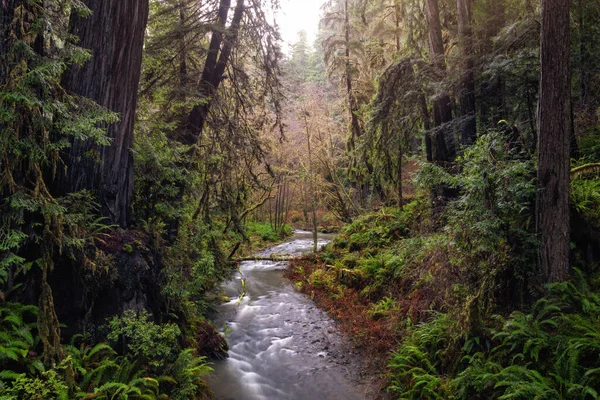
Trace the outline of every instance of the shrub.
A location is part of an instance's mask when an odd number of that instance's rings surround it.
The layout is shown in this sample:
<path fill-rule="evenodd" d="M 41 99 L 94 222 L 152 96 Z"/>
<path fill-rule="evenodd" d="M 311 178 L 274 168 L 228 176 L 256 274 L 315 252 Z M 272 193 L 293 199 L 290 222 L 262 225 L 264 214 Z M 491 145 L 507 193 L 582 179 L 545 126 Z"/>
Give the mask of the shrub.
<path fill-rule="evenodd" d="M 148 312 L 144 311 L 137 313 L 132 310 L 126 310 L 121 317 L 115 317 L 109 321 L 110 332 L 108 336 L 109 339 L 122 345 L 124 353 L 148 363 L 155 370 L 163 367 L 165 363 L 174 361 L 177 354 L 178 345 L 177 340 L 181 332 L 177 325 L 173 324 L 166 324 L 160 325 L 150 321 Z"/>

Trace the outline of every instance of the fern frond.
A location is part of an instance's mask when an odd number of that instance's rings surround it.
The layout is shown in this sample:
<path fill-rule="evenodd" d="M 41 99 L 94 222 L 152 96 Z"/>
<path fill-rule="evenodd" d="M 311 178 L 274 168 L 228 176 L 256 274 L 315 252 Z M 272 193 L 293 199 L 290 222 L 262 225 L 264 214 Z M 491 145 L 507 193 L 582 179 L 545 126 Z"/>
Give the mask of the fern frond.
<path fill-rule="evenodd" d="M 84 360 L 89 362 L 89 361 L 93 359 L 96 355 L 104 353 L 104 355 L 114 356 L 117 354 L 115 350 L 109 345 L 105 343 L 99 343 L 89 350 L 88 354 L 84 357 Z"/>

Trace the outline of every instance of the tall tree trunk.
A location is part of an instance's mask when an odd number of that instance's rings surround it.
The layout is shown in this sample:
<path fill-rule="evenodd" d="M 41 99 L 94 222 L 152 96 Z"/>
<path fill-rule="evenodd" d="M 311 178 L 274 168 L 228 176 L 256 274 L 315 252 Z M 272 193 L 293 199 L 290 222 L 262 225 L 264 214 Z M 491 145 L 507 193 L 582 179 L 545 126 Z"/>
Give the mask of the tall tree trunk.
<path fill-rule="evenodd" d="M 212 36 L 199 87 L 200 94 L 205 98 L 204 104 L 197 105 L 193 108 L 188 117 L 185 130 L 179 139 L 182 143 L 190 145 L 196 144 L 199 141 L 215 95 L 222 81 L 225 70 L 228 63 L 234 46 L 237 41 L 238 33 L 245 8 L 244 4 L 244 0 L 238 0 L 234 12 L 229 29 L 224 33 L 229 11 L 231 0 L 221 0 L 217 19 L 216 28 L 212 30 Z"/>
<path fill-rule="evenodd" d="M 350 34 L 349 11 L 348 0 L 345 0 L 344 5 L 344 12 L 345 52 L 345 77 L 346 89 L 350 127 L 350 138 L 348 142 L 348 147 L 351 152 L 355 149 L 355 141 L 361 135 L 359 122 L 356 113 L 357 109 L 353 93 L 352 82 L 350 56 Z"/>
<path fill-rule="evenodd" d="M 131 151 L 138 89 L 141 70 L 143 42 L 149 9 L 148 0 L 83 0 L 93 13 L 88 19 L 73 15 L 71 22 L 71 32 L 80 38 L 80 46 L 92 50 L 92 58 L 83 67 L 73 66 L 64 79 L 64 87 L 69 91 L 89 98 L 110 110 L 120 114 L 120 122 L 111 125 L 108 130 L 108 135 L 112 140 L 111 145 L 99 149 L 91 140 L 83 141 L 75 140 L 66 157 L 67 170 L 60 179 L 59 192 L 64 193 L 87 189 L 97 192 L 103 214 L 113 223 L 126 226 L 130 216 L 130 208 L 133 191 L 133 163 Z M 88 154 L 97 154 L 97 160 Z"/>
<path fill-rule="evenodd" d="M 499 120 L 502 113 L 500 110 L 504 102 L 503 98 L 504 94 L 502 90 L 502 78 L 499 76 L 493 81 L 482 80 L 480 87 L 480 98 L 479 105 L 480 125 L 484 127 L 494 127 L 495 123 Z M 484 31 L 485 37 L 481 51 L 482 54 L 490 54 L 494 49 L 493 38 L 497 36 L 500 30 L 505 25 L 505 13 L 504 0 L 489 0 L 485 12 L 485 27 Z"/>
<path fill-rule="evenodd" d="M 307 118 L 308 112 L 303 111 L 303 116 L 305 125 L 305 129 L 307 137 L 308 163 L 308 170 L 309 188 L 311 200 L 312 225 L 313 237 L 313 252 L 317 252 L 318 241 L 318 237 L 316 211 L 316 195 L 314 187 L 314 181 L 312 161 L 312 157 L 311 134 Z"/>
<path fill-rule="evenodd" d="M 476 123 L 475 85 L 473 69 L 472 50 L 471 8 L 471 0 L 457 0 L 458 24 L 458 30 L 462 61 L 462 80 L 460 88 L 461 124 L 460 122 L 461 140 L 463 145 L 467 145 L 473 143 L 476 137 L 477 128 Z"/>
<path fill-rule="evenodd" d="M 452 115 L 450 97 L 446 94 L 442 92 L 434 102 L 434 118 L 435 128 L 433 143 L 433 161 L 444 164 L 454 159 L 455 153 L 454 139 L 451 127 L 448 125 L 452 120 Z M 430 53 L 434 67 L 441 71 L 446 71 L 444 56 L 444 46 L 442 36 L 438 5 L 437 0 L 426 0 L 426 13 L 428 24 L 428 32 L 430 49 Z"/>
<path fill-rule="evenodd" d="M 187 58 L 187 47 L 185 42 L 186 20 L 186 9 L 185 9 L 187 5 L 185 1 L 180 1 L 178 5 L 179 9 L 179 28 L 178 39 L 180 48 L 179 50 L 180 54 L 179 57 L 180 61 L 179 68 L 179 83 L 180 87 L 179 90 L 181 99 L 185 101 L 186 97 L 186 87 L 188 83 Z"/>
<path fill-rule="evenodd" d="M 586 48 L 587 31 L 585 22 L 583 0 L 578 0 L 578 8 L 579 16 L 578 14 L 579 30 L 579 83 L 580 91 L 579 106 L 580 110 L 584 110 L 587 102 L 587 93 L 589 74 L 587 63 L 588 56 Z"/>
<path fill-rule="evenodd" d="M 537 119 L 539 132 L 538 151 L 537 225 L 541 240 L 540 261 L 541 270 L 547 282 L 564 281 L 568 276 L 569 268 L 570 218 L 569 203 L 570 181 L 570 111 L 571 107 L 570 76 L 570 26 L 569 1 L 561 0 L 542 0 L 541 55 L 541 67 L 540 90 Z"/>
<path fill-rule="evenodd" d="M 400 7 L 399 0 L 394 0 L 395 22 L 395 37 L 396 51 L 399 52 L 401 51 L 401 29 L 400 25 L 401 21 L 401 11 Z"/>

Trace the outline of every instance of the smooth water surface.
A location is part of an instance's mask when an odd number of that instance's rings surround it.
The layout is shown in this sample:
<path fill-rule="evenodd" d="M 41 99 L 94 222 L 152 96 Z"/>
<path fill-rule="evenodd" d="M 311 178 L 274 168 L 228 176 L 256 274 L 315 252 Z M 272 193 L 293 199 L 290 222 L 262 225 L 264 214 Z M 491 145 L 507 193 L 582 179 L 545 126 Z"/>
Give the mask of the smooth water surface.
<path fill-rule="evenodd" d="M 332 320 L 309 299 L 296 292 L 282 276 L 288 262 L 256 261 L 241 262 L 241 273 L 223 287 L 226 295 L 232 300 L 220 306 L 217 326 L 223 326 L 230 347 L 229 358 L 215 363 L 215 372 L 210 381 L 217 400 L 257 400 L 262 399 L 285 400 L 351 400 L 363 398 L 364 386 L 357 384 L 352 377 L 352 370 L 356 370 L 350 355 L 343 350 L 343 341 Z M 296 255 L 312 251 L 312 232 L 296 231 L 291 241 L 270 248 L 258 254 L 259 256 L 280 255 Z M 333 237 L 329 235 L 319 235 L 319 246 L 326 244 Z M 245 279 L 246 294 L 240 301 L 239 296 L 242 286 L 242 279 Z"/>

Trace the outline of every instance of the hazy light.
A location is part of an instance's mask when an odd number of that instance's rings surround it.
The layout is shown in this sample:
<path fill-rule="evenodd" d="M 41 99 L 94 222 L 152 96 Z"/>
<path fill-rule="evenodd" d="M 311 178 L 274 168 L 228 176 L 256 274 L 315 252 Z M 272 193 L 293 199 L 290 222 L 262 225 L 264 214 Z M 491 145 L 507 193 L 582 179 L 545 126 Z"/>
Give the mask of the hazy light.
<path fill-rule="evenodd" d="M 307 34 L 308 43 L 311 47 L 316 38 L 321 12 L 321 7 L 325 0 L 280 0 L 281 8 L 277 14 L 277 23 L 279 27 L 283 41 L 282 49 L 285 53 L 289 52 L 289 46 L 297 41 L 299 31 L 304 30 Z"/>

